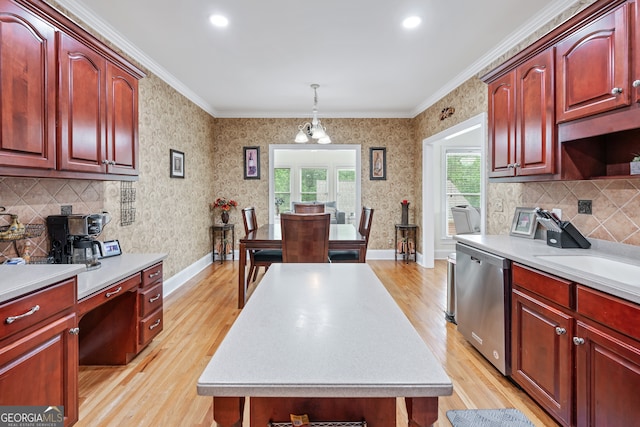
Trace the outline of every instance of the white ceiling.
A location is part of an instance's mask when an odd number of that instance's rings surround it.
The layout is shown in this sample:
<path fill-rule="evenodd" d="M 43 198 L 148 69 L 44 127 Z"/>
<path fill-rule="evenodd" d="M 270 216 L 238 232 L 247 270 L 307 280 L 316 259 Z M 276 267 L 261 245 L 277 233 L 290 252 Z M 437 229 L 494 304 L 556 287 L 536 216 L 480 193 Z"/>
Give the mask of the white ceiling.
<path fill-rule="evenodd" d="M 318 108 L 320 117 L 414 117 L 460 84 L 480 71 L 493 60 L 571 5 L 577 0 L 327 0 L 314 2 L 305 0 L 56 0 L 62 5 L 187 97 L 216 117 L 309 117 L 313 103 L 312 83 L 318 83 Z M 211 13 L 225 14 L 230 22 L 227 28 L 215 28 L 208 21 Z M 423 23 L 416 29 L 408 31 L 401 26 L 402 19 L 410 15 L 419 15 Z"/>

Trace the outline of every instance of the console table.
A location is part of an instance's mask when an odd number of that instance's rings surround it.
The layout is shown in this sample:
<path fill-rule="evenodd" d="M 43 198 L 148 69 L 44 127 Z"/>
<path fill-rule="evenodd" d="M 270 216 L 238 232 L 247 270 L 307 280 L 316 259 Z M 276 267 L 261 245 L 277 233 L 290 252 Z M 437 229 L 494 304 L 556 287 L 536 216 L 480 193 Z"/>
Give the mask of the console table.
<path fill-rule="evenodd" d="M 226 260 L 228 249 L 231 249 L 232 260 L 236 259 L 234 251 L 235 247 L 235 237 L 234 224 L 216 224 L 211 226 L 212 232 L 212 261 L 215 262 L 215 256 L 217 251 L 220 263 Z M 231 234 L 231 241 L 229 241 L 228 236 L 229 231 Z"/>

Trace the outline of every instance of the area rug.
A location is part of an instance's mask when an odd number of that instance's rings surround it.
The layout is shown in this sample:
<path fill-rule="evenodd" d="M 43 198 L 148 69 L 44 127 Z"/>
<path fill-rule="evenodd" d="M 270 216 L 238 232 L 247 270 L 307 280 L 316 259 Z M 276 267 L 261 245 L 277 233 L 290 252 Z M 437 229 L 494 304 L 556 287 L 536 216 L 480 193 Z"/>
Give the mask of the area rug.
<path fill-rule="evenodd" d="M 458 410 L 449 410 L 446 414 L 453 427 L 535 427 L 533 423 L 519 410 L 512 408 L 506 408 L 502 409 L 480 409 Z"/>

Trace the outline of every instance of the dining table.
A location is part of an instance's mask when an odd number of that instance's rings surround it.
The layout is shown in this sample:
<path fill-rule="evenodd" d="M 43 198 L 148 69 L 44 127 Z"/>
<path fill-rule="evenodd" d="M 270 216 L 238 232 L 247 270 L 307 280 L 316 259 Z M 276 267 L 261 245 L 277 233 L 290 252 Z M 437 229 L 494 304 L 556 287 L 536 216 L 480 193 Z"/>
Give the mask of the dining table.
<path fill-rule="evenodd" d="M 239 266 L 238 289 L 238 308 L 242 309 L 246 302 L 249 277 L 246 277 L 247 251 L 266 249 L 282 249 L 281 227 L 279 223 L 271 224 L 262 225 L 239 240 Z M 357 229 L 353 224 L 331 224 L 329 234 L 329 250 L 355 250 L 359 252 L 358 262 L 364 263 L 366 259 L 366 238 Z"/>

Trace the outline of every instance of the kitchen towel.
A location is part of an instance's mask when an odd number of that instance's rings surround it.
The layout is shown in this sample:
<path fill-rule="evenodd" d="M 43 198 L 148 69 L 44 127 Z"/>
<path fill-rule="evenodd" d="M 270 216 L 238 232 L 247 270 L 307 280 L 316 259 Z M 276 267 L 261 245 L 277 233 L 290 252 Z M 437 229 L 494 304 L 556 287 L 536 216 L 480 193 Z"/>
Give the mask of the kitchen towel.
<path fill-rule="evenodd" d="M 479 409 L 457 410 L 449 410 L 446 414 L 453 427 L 535 427 L 521 411 L 513 408 L 504 408 L 502 409 Z"/>

